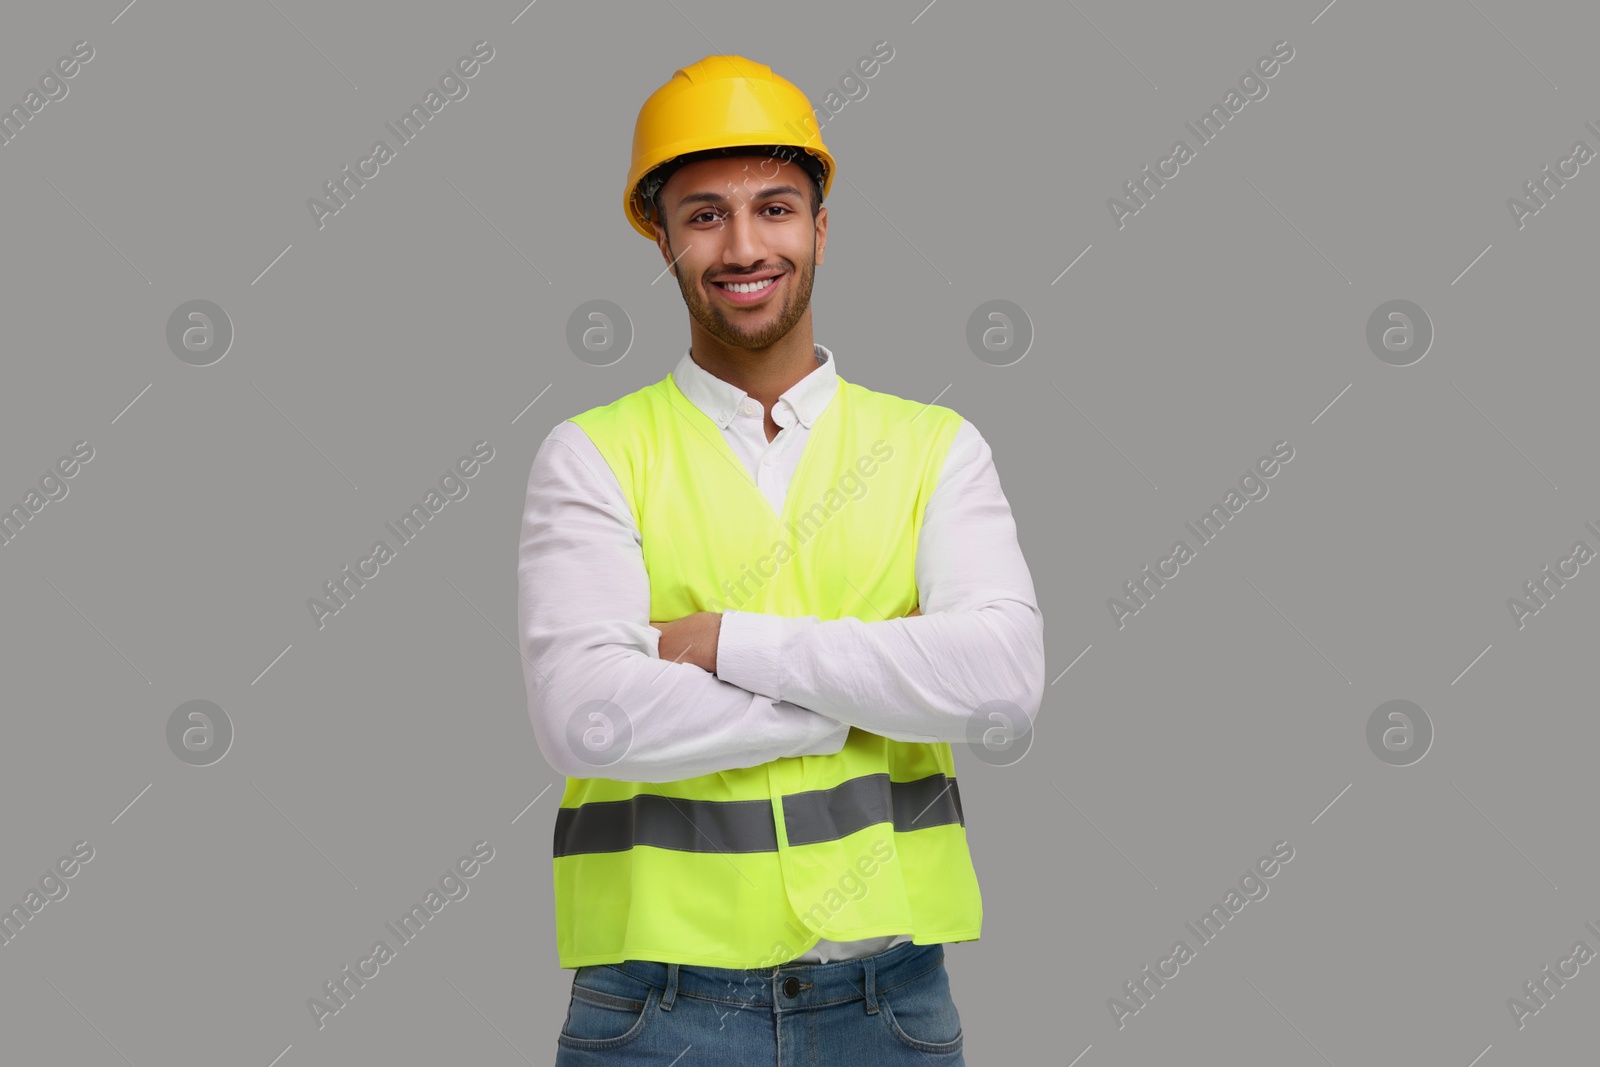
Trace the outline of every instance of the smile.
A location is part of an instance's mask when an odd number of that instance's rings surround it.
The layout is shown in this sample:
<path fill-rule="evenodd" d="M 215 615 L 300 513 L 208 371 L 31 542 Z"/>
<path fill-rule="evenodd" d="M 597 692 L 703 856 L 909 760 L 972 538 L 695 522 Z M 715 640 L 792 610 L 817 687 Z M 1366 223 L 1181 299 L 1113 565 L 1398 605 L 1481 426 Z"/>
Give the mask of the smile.
<path fill-rule="evenodd" d="M 759 301 L 775 288 L 782 274 L 770 278 L 747 282 L 712 282 L 731 302 L 738 304 L 753 303 Z"/>

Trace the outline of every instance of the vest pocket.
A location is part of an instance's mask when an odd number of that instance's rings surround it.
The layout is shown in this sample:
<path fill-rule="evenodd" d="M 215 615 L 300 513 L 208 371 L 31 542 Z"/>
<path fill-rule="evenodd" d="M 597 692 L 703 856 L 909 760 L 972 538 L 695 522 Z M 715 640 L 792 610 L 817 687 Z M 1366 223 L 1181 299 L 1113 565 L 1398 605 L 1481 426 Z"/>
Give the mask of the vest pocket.
<path fill-rule="evenodd" d="M 631 1042 L 641 1034 L 651 1018 L 659 1000 L 660 991 L 651 986 L 643 1001 L 577 984 L 575 979 L 572 989 L 567 1016 L 558 1037 L 558 1044 L 574 1049 L 597 1050 L 616 1048 Z"/>

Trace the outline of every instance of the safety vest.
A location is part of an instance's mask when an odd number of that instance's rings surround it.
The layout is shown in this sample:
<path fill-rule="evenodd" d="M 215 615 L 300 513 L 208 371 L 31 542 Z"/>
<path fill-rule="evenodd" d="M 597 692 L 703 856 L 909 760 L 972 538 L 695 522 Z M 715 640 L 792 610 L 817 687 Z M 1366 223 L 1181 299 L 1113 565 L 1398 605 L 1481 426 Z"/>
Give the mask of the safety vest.
<path fill-rule="evenodd" d="M 981 933 L 982 899 L 967 842 L 950 743 L 897 741 L 853 727 L 842 750 L 833 755 L 790 757 L 665 783 L 568 777 L 555 825 L 553 870 L 559 961 L 564 969 L 634 959 L 739 968 L 776 967 L 823 939 L 843 941 L 909 933 L 918 945 L 976 939 Z M 670 373 L 661 381 L 574 417 L 614 472 L 640 532 L 650 587 L 650 620 L 673 620 L 700 611 L 740 610 L 790 617 L 882 619 L 902 617 L 918 606 L 915 561 L 922 518 L 961 418 L 953 409 L 923 404 L 838 380 L 836 391 L 810 430 L 779 516 L 713 421 L 682 393 Z"/>

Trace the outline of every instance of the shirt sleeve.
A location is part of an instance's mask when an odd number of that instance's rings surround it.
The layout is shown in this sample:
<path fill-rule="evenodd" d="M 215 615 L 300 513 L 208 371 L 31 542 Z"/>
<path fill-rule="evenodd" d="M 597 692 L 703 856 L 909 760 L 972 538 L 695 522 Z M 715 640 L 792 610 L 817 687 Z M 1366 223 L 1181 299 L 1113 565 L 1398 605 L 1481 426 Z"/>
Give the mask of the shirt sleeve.
<path fill-rule="evenodd" d="M 971 423 L 963 422 L 948 452 L 940 480 L 926 507 L 916 560 L 920 616 L 876 621 L 790 617 L 735 611 L 723 612 L 719 641 L 716 676 L 767 697 L 792 703 L 893 740 L 965 742 L 989 723 L 987 713 L 998 708 L 1024 714 L 1031 724 L 1043 699 L 1045 667 L 1042 615 L 988 443 Z"/>
<path fill-rule="evenodd" d="M 539 749 L 552 768 L 563 775 L 649 782 L 671 781 L 727 769 L 754 766 L 784 756 L 833 754 L 843 747 L 850 727 L 804 708 L 744 690 L 693 665 L 659 659 L 660 632 L 649 625 L 650 589 L 641 549 L 642 539 L 613 472 L 580 426 L 567 420 L 552 430 L 536 454 L 528 482 L 519 553 L 518 621 L 529 714 Z"/>

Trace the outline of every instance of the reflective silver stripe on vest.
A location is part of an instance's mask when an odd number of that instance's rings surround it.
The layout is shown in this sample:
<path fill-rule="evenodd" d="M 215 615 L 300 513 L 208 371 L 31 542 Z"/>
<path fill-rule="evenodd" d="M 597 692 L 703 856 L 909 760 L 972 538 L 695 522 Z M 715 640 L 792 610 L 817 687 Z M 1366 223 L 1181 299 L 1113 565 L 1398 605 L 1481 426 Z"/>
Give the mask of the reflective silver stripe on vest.
<path fill-rule="evenodd" d="M 574 808 L 558 808 L 554 837 L 554 856 L 625 851 L 638 844 L 682 851 L 737 853 L 777 851 L 776 828 L 769 800 L 715 801 L 671 798 L 653 794 L 639 794 L 626 800 L 589 802 Z M 873 824 L 891 822 L 898 833 L 947 824 L 965 825 L 956 780 L 939 773 L 911 782 L 891 782 L 885 772 L 851 779 L 831 788 L 786 795 L 782 800 L 790 845 L 802 845 L 835 840 Z"/>

